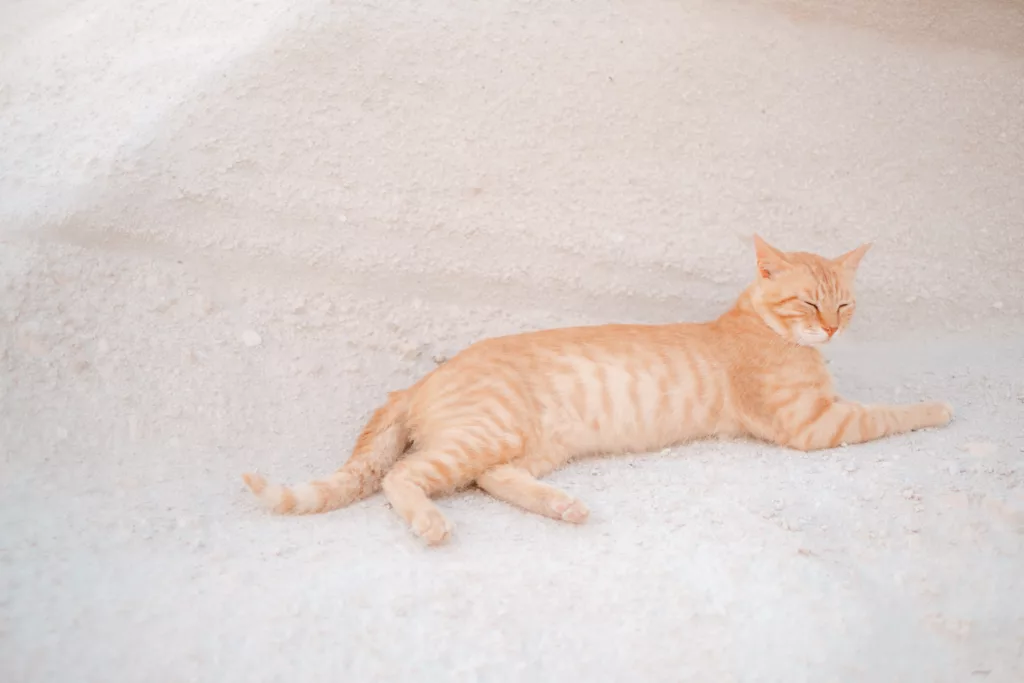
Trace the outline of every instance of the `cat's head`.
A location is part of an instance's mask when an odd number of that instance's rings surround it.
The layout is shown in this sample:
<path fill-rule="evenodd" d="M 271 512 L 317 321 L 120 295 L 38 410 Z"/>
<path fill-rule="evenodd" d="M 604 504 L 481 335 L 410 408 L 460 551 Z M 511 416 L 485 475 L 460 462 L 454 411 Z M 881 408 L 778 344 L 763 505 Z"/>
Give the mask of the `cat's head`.
<path fill-rule="evenodd" d="M 871 245 L 867 243 L 847 253 L 832 259 L 805 252 L 781 252 L 756 235 L 754 239 L 757 261 L 758 279 L 753 290 L 753 298 L 756 310 L 768 325 L 787 340 L 803 346 L 815 346 L 826 343 L 844 330 L 850 322 L 856 307 L 853 285 L 856 269 Z"/>

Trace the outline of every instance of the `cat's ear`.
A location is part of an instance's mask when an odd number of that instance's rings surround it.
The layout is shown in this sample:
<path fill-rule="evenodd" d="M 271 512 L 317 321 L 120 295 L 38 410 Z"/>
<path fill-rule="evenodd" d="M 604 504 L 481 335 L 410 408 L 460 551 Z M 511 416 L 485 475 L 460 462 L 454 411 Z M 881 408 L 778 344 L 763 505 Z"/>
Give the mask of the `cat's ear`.
<path fill-rule="evenodd" d="M 854 249 L 834 259 L 833 262 L 842 267 L 852 272 L 856 270 L 861 260 L 871 247 L 872 243 L 865 243 Z"/>
<path fill-rule="evenodd" d="M 765 279 L 771 279 L 788 268 L 790 264 L 783 253 L 770 245 L 758 235 L 754 234 L 754 240 L 758 271 L 761 277 Z"/>

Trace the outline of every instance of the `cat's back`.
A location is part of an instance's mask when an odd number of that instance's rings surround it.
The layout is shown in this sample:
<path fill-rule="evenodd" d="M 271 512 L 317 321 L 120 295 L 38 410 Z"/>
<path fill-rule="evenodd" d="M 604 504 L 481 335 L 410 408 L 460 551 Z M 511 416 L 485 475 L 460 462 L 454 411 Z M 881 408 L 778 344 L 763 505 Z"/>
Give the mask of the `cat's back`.
<path fill-rule="evenodd" d="M 514 365 L 529 368 L 546 361 L 556 363 L 580 358 L 616 360 L 649 353 L 658 353 L 672 349 L 705 347 L 712 341 L 704 324 L 679 323 L 675 324 L 638 324 L 612 323 L 603 325 L 568 327 L 534 331 L 480 340 L 451 360 L 467 366 L 491 363 Z"/>
<path fill-rule="evenodd" d="M 664 358 L 681 349 L 704 346 L 706 334 L 698 325 L 684 324 L 653 325 L 613 324 L 546 329 L 483 339 L 470 345 L 425 376 L 410 389 L 423 396 L 443 392 L 481 390 L 501 384 L 511 387 L 519 387 L 525 384 L 535 385 L 537 378 L 551 378 L 580 370 L 582 366 L 619 366 L 653 356 Z"/>

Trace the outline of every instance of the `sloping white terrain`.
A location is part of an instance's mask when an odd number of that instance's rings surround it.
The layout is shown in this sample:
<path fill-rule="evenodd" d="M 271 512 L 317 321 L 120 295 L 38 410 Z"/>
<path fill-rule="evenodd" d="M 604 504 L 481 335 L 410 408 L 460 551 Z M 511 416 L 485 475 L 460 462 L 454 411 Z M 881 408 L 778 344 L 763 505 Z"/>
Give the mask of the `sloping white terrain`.
<path fill-rule="evenodd" d="M 0 678 L 6 682 L 549 681 L 1021 682 L 1024 668 L 1024 5 L 1006 0 L 887 2 L 883 0 L 350 1 L 346 0 L 12 0 L 0 6 Z M 260 511 L 238 476 L 253 468 L 279 481 L 300 481 L 340 467 L 370 410 L 446 356 L 482 336 L 589 322 L 701 320 L 719 314 L 754 274 L 752 232 L 784 248 L 838 254 L 870 239 L 853 329 L 828 350 L 840 390 L 865 401 L 949 400 L 957 414 L 950 427 L 807 456 L 752 442 L 704 442 L 662 453 L 575 463 L 550 478 L 590 506 L 591 520 L 580 528 L 529 515 L 471 490 L 440 502 L 456 528 L 448 546 L 425 549 L 378 496 L 329 515 L 284 519 Z"/>

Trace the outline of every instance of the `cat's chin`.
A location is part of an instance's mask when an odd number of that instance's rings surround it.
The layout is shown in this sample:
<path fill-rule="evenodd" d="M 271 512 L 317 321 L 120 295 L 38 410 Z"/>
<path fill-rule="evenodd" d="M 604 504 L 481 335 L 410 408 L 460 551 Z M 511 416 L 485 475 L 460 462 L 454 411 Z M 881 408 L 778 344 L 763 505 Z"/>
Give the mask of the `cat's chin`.
<path fill-rule="evenodd" d="M 796 343 L 801 346 L 814 347 L 818 347 L 826 345 L 831 339 L 828 335 L 823 332 L 819 334 L 809 333 L 798 333 L 794 335 Z"/>

